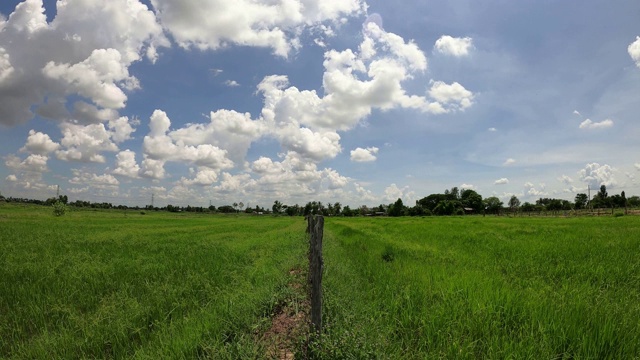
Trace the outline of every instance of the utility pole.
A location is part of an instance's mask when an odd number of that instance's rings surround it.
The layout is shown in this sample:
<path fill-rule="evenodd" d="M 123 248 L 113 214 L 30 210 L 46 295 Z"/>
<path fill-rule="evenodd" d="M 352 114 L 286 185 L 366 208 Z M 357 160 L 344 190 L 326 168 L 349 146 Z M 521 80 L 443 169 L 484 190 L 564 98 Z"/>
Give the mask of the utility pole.
<path fill-rule="evenodd" d="M 588 199 L 587 208 L 590 208 L 590 203 L 591 199 L 590 192 L 590 185 L 588 185 Z"/>
<path fill-rule="evenodd" d="M 59 192 L 60 188 L 59 185 L 57 185 L 56 198 L 59 198 Z"/>
<path fill-rule="evenodd" d="M 152 192 L 151 207 L 152 208 L 154 208 L 154 198 L 155 194 L 153 193 Z"/>

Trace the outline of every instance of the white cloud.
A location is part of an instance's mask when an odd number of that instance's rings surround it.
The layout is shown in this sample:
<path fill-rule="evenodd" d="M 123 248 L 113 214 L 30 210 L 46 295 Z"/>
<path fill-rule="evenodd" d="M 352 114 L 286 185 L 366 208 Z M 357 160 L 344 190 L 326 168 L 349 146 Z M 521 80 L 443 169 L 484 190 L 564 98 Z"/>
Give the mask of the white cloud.
<path fill-rule="evenodd" d="M 636 169 L 636 170 L 640 171 L 640 163 L 635 163 L 634 166 Z"/>
<path fill-rule="evenodd" d="M 47 163 L 49 158 L 46 155 L 32 154 L 23 160 L 18 157 L 14 155 L 9 155 L 5 157 L 5 165 L 9 168 L 17 172 L 21 172 L 38 173 L 40 174 L 48 171 Z"/>
<path fill-rule="evenodd" d="M 402 199 L 405 205 L 410 205 L 413 200 L 415 193 L 409 189 L 408 185 L 400 189 L 395 183 L 393 183 L 385 189 L 383 199 L 389 202 L 395 202 L 398 198 Z"/>
<path fill-rule="evenodd" d="M 61 145 L 52 141 L 49 135 L 36 131 L 32 129 L 29 133 L 26 143 L 23 148 L 19 151 L 28 152 L 32 154 L 45 155 L 57 150 Z"/>
<path fill-rule="evenodd" d="M 628 46 L 628 52 L 632 59 L 640 69 L 640 36 L 637 36 L 635 41 Z"/>
<path fill-rule="evenodd" d="M 567 185 L 569 185 L 573 183 L 573 179 L 570 177 L 566 175 L 562 175 L 562 176 L 558 178 L 558 180 Z"/>
<path fill-rule="evenodd" d="M 117 188 L 120 182 L 113 176 L 109 174 L 98 175 L 94 173 L 87 172 L 77 169 L 72 169 L 73 177 L 69 181 L 70 184 L 79 185 L 85 185 L 91 188 L 104 189 L 110 189 Z"/>
<path fill-rule="evenodd" d="M 150 158 L 146 155 L 144 155 L 144 160 L 143 158 L 141 174 L 144 177 L 153 179 L 158 180 L 162 179 L 166 177 L 166 172 L 164 168 L 165 161 L 161 160 L 157 160 Z"/>
<path fill-rule="evenodd" d="M 131 178 L 139 178 L 140 168 L 136 161 L 135 157 L 136 153 L 130 150 L 122 151 L 116 155 L 116 168 L 112 174 L 124 176 Z"/>
<path fill-rule="evenodd" d="M 497 129 L 494 127 L 492 127 L 487 129 L 489 130 L 487 131 L 492 132 L 497 132 Z"/>
<path fill-rule="evenodd" d="M 460 38 L 456 38 L 446 35 L 442 35 L 436 42 L 434 47 L 437 51 L 441 53 L 458 57 L 469 56 L 469 50 L 473 47 L 473 43 L 472 38 L 468 37 Z"/>
<path fill-rule="evenodd" d="M 131 125 L 138 125 L 139 121 L 136 119 L 130 121 L 128 117 L 120 117 L 120 118 L 108 121 L 108 126 L 112 133 L 111 137 L 114 142 L 119 143 L 132 139 L 131 134 L 135 132 L 135 128 Z"/>
<path fill-rule="evenodd" d="M 375 155 L 378 153 L 379 149 L 376 147 L 360 148 L 350 151 L 351 161 L 356 162 L 372 162 L 377 159 Z"/>
<path fill-rule="evenodd" d="M 447 112 L 454 110 L 464 110 L 472 105 L 474 96 L 472 92 L 466 90 L 463 86 L 456 82 L 449 85 L 441 81 L 434 81 L 429 91 L 429 95 L 440 103 L 444 107 L 448 108 Z"/>
<path fill-rule="evenodd" d="M 181 47 L 195 47 L 201 49 L 215 49 L 231 44 L 272 48 L 275 54 L 285 57 L 301 43 L 298 37 L 300 30 L 327 21 L 336 21 L 343 17 L 357 15 L 364 11 L 366 5 L 361 0 L 291 0 L 274 2 L 265 0 L 238 0 L 234 1 L 216 0 L 204 2 L 193 2 L 177 0 L 151 0 L 163 25 L 173 36 Z"/>
<path fill-rule="evenodd" d="M 94 124 L 85 126 L 68 123 L 64 123 L 60 125 L 63 136 L 60 143 L 65 149 L 56 151 L 56 157 L 61 160 L 69 161 L 92 162 L 105 163 L 105 158 L 100 152 L 114 152 L 118 151 L 118 147 L 111 139 L 114 133 L 107 130 L 103 124 Z"/>
<path fill-rule="evenodd" d="M 544 190 L 545 187 L 544 184 L 540 184 L 540 190 L 536 189 L 535 185 L 530 182 L 528 182 L 524 184 L 524 195 L 527 196 L 538 197 L 547 195 L 547 194 Z"/>
<path fill-rule="evenodd" d="M 516 163 L 516 160 L 512 158 L 508 158 L 503 164 L 503 166 L 508 166 L 512 165 Z"/>
<path fill-rule="evenodd" d="M 585 166 L 585 168 L 579 171 L 578 174 L 583 182 L 589 185 L 592 189 L 596 189 L 603 185 L 610 187 L 614 187 L 618 184 L 614 176 L 614 168 L 606 164 L 602 165 L 595 163 L 590 163 Z"/>
<path fill-rule="evenodd" d="M 602 129 L 612 127 L 614 124 L 613 120 L 607 119 L 600 122 L 594 122 L 589 119 L 585 119 L 579 126 L 580 129 Z"/>
<path fill-rule="evenodd" d="M 169 118 L 163 111 L 155 110 L 150 119 L 149 126 L 151 130 L 149 135 L 145 136 L 143 142 L 143 147 L 145 158 L 143 161 L 143 175 L 154 178 L 160 178 L 164 177 L 164 171 L 162 168 L 167 161 L 190 164 L 215 170 L 228 169 L 234 166 L 234 162 L 227 158 L 227 151 L 210 144 L 189 145 L 194 141 L 189 142 L 185 141 L 184 133 L 178 135 L 173 138 L 171 133 L 167 133 L 171 123 Z"/>
<path fill-rule="evenodd" d="M 42 0 L 29 0 L 19 4 L 3 25 L 3 29 L 0 33 L 0 93 L 0 122 L 5 125 L 13 125 L 25 122 L 33 117 L 33 110 L 59 121 L 69 120 L 69 115 L 64 107 L 68 95 L 78 95 L 91 99 L 95 104 L 106 109 L 93 109 L 95 114 L 108 115 L 103 110 L 112 110 L 123 107 L 127 98 L 123 91 L 139 87 L 136 79 L 128 74 L 128 67 L 145 53 L 152 62 L 157 58 L 157 47 L 170 45 L 152 11 L 139 1 L 119 0 L 106 1 L 92 0 L 57 2 L 56 16 L 51 23 L 47 23 Z M 78 111 L 75 115 L 80 122 L 90 122 L 95 119 L 82 119 L 84 112 Z M 115 118 L 111 111 L 108 120 Z"/>
<path fill-rule="evenodd" d="M 98 105 L 105 108 L 115 109 L 124 108 L 127 97 L 122 88 L 130 90 L 140 87 L 137 79 L 129 75 L 127 63 L 123 62 L 120 52 L 114 49 L 95 49 L 86 60 L 76 64 L 57 64 L 52 61 L 47 63 L 42 71 L 46 77 L 59 81 L 64 85 L 66 94 L 76 93 L 90 99 Z"/>
<path fill-rule="evenodd" d="M 185 186 L 197 185 L 206 186 L 214 184 L 218 181 L 218 171 L 208 168 L 203 168 L 198 171 L 193 179 L 188 179 L 184 177 L 181 178 L 180 183 Z"/>
<path fill-rule="evenodd" d="M 11 174 L 9 175 L 4 179 L 10 182 L 17 182 L 18 180 L 16 176 L 17 175 Z"/>
<path fill-rule="evenodd" d="M 474 185 L 470 184 L 468 184 L 464 183 L 459 186 L 460 191 L 461 190 L 466 190 L 464 189 L 472 190 L 476 190 L 476 187 Z"/>
<path fill-rule="evenodd" d="M 499 179 L 495 181 L 494 182 L 495 185 L 504 185 L 509 183 L 509 180 L 506 178 L 502 178 L 500 179 Z"/>
<path fill-rule="evenodd" d="M 226 80 L 224 84 L 229 87 L 237 87 L 241 85 L 236 81 L 234 80 Z"/>
<path fill-rule="evenodd" d="M 252 120 L 249 113 L 239 113 L 235 111 L 225 109 L 210 113 L 210 122 L 206 124 L 189 124 L 182 128 L 169 132 L 168 135 L 173 141 L 186 145 L 197 146 L 201 144 L 210 144 L 227 151 L 227 156 L 235 163 L 241 164 L 252 142 L 260 138 L 266 131 L 266 127 L 263 120 Z M 162 125 L 158 129 L 152 130 L 152 133 L 165 134 L 168 130 L 170 125 L 170 121 L 163 112 L 153 113 L 164 118 L 158 119 L 152 123 L 157 127 L 156 121 L 159 121 Z"/>

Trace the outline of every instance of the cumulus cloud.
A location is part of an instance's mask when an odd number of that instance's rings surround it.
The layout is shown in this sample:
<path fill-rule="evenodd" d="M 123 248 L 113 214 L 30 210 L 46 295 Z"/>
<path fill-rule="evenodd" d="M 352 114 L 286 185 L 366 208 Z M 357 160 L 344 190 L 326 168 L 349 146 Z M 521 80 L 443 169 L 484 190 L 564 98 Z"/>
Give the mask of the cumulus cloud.
<path fill-rule="evenodd" d="M 539 188 L 537 190 L 535 185 L 530 182 L 528 182 L 524 184 L 524 194 L 527 196 L 531 196 L 535 197 L 544 196 L 548 194 L 544 191 L 545 186 L 544 184 L 540 184 Z"/>
<path fill-rule="evenodd" d="M 23 148 L 19 150 L 23 152 L 28 152 L 32 154 L 45 155 L 55 151 L 60 148 L 60 144 L 56 143 L 46 134 L 36 131 L 32 129 L 29 133 L 26 143 Z"/>
<path fill-rule="evenodd" d="M 398 198 L 402 199 L 404 204 L 410 204 L 413 200 L 415 193 L 407 186 L 400 188 L 394 183 L 393 183 L 385 189 L 383 199 L 389 202 L 395 202 Z"/>
<path fill-rule="evenodd" d="M 502 178 L 500 179 L 499 179 L 495 181 L 494 182 L 495 185 L 504 185 L 509 183 L 509 180 L 506 178 Z"/>
<path fill-rule="evenodd" d="M 637 36 L 635 41 L 628 46 L 628 52 L 632 59 L 640 69 L 640 36 Z"/>
<path fill-rule="evenodd" d="M 463 183 L 458 187 L 462 190 L 466 190 L 464 189 L 471 190 L 476 190 L 476 187 L 474 185 L 470 184 Z"/>
<path fill-rule="evenodd" d="M 226 80 L 224 84 L 229 87 L 237 87 L 241 85 L 236 81 L 234 80 Z"/>
<path fill-rule="evenodd" d="M 73 177 L 69 181 L 70 184 L 77 185 L 86 185 L 91 188 L 104 189 L 113 189 L 119 187 L 119 181 L 113 176 L 109 174 L 98 175 L 94 173 L 90 173 L 79 169 L 72 169 Z"/>
<path fill-rule="evenodd" d="M 152 11 L 139 1 L 115 0 L 106 2 L 95 0 L 57 2 L 56 16 L 51 23 L 47 23 L 42 0 L 30 0 L 19 3 L 4 24 L 0 35 L 0 122 L 5 125 L 13 125 L 25 122 L 34 116 L 33 110 L 42 115 L 60 121 L 68 121 L 70 116 L 65 107 L 67 95 L 80 96 L 90 100 L 95 104 L 91 114 L 115 118 L 114 110 L 124 107 L 127 97 L 125 92 L 139 87 L 137 80 L 129 75 L 128 68 L 132 63 L 140 60 L 144 53 L 153 62 L 157 57 L 156 48 L 170 45 Z M 76 111 L 73 115 L 79 121 L 92 122 L 94 118 L 82 119 L 84 111 Z"/>
<path fill-rule="evenodd" d="M 558 178 L 558 180 L 567 185 L 569 185 L 573 183 L 573 179 L 570 177 L 566 175 L 562 175 L 562 176 Z"/>
<path fill-rule="evenodd" d="M 443 35 L 435 42 L 434 49 L 441 53 L 457 57 L 469 56 L 469 51 L 473 46 L 473 42 L 471 37 L 458 38 L 452 37 L 448 35 Z"/>
<path fill-rule="evenodd" d="M 234 1 L 218 0 L 198 2 L 175 0 L 151 0 L 164 27 L 168 30 L 179 45 L 186 48 L 193 47 L 200 49 L 215 49 L 231 44 L 271 48 L 275 54 L 285 57 L 294 49 L 300 46 L 300 29 L 320 24 L 326 21 L 336 21 L 343 17 L 361 14 L 367 6 L 360 0 L 293 0 L 276 2 L 264 0 L 253 1 L 249 0 L 238 0 Z"/>
<path fill-rule="evenodd" d="M 600 122 L 594 122 L 589 119 L 585 119 L 579 126 L 580 129 L 603 129 L 612 127 L 614 124 L 613 120 L 607 119 Z"/>
<path fill-rule="evenodd" d="M 508 158 L 508 160 L 507 158 L 503 164 L 503 166 L 508 166 L 512 165 L 516 163 L 516 160 L 512 158 Z"/>
<path fill-rule="evenodd" d="M 179 183 L 185 186 L 197 185 L 204 186 L 212 185 L 218 181 L 218 171 L 206 167 L 197 171 L 195 175 L 192 179 L 187 179 L 189 178 L 182 177 Z"/>
<path fill-rule="evenodd" d="M 201 124 L 187 124 L 185 127 L 169 132 L 170 120 L 163 112 L 155 113 L 156 117 L 160 114 L 164 114 L 162 119 L 156 119 L 150 124 L 158 129 L 152 129 L 152 133 L 161 135 L 165 133 L 175 142 L 189 146 L 197 146 L 201 144 L 209 144 L 217 147 L 227 152 L 229 159 L 235 163 L 242 163 L 251 143 L 264 135 L 266 131 L 266 127 L 263 120 L 252 120 L 250 113 L 241 113 L 231 110 L 221 110 L 211 112 L 209 116 L 209 123 Z M 159 121 L 159 125 L 155 124 Z"/>
<path fill-rule="evenodd" d="M 580 170 L 578 173 L 581 181 L 587 184 L 594 189 L 598 188 L 602 185 L 609 187 L 615 187 L 617 184 L 614 174 L 614 168 L 606 164 L 601 165 L 597 163 L 591 163 L 586 165 L 584 169 Z"/>
<path fill-rule="evenodd" d="M 18 157 L 14 155 L 9 155 L 5 157 L 5 165 L 10 169 L 17 172 L 39 173 L 39 174 L 49 171 L 47 164 L 49 158 L 45 155 L 36 154 L 32 154 L 23 160 Z"/>
<path fill-rule="evenodd" d="M 474 96 L 473 93 L 464 88 L 463 86 L 456 82 L 452 84 L 447 84 L 441 81 L 434 81 L 429 91 L 429 95 L 445 108 L 444 112 L 448 112 L 454 110 L 464 110 L 472 105 Z"/>
<path fill-rule="evenodd" d="M 184 136 L 190 131 L 188 130 L 176 135 L 168 132 L 170 127 L 171 122 L 166 113 L 160 110 L 155 110 L 150 119 L 149 125 L 150 129 L 149 135 L 145 136 L 143 140 L 144 157 L 143 164 L 143 175 L 149 177 L 158 179 L 164 177 L 164 171 L 163 166 L 168 161 L 190 164 L 216 171 L 232 168 L 234 164 L 227 156 L 227 151 L 211 144 L 201 143 L 198 145 L 190 145 L 197 142 L 194 138 L 189 141 Z M 192 129 L 194 127 L 188 127 L 187 129 Z"/>
<path fill-rule="evenodd" d="M 636 169 L 636 170 L 640 171 L 640 163 L 635 163 L 634 166 Z"/>
<path fill-rule="evenodd" d="M 127 177 L 132 178 L 139 178 L 140 171 L 140 167 L 137 163 L 135 158 L 136 154 L 130 150 L 122 151 L 116 155 L 116 167 L 113 171 L 113 174 Z"/>
<path fill-rule="evenodd" d="M 113 133 L 106 128 L 103 123 L 83 126 L 70 123 L 64 123 L 60 125 L 63 136 L 60 143 L 64 149 L 56 150 L 56 157 L 61 160 L 68 161 L 90 162 L 105 163 L 105 157 L 100 153 L 105 152 L 114 152 L 118 151 L 118 147 L 112 140 Z"/>
<path fill-rule="evenodd" d="M 342 151 L 338 131 L 346 131 L 351 129 L 377 109 L 384 111 L 396 108 L 415 109 L 426 113 L 439 114 L 462 110 L 472 105 L 473 94 L 458 83 L 448 84 L 440 81 L 432 82 L 427 97 L 407 94 L 402 83 L 427 69 L 427 58 L 414 42 L 405 40 L 398 35 L 384 31 L 376 22 L 366 22 L 364 36 L 358 52 L 348 49 L 342 51 L 330 50 L 325 53 L 323 84 L 324 95 L 320 96 L 315 90 L 302 90 L 290 85 L 287 77 L 280 75 L 266 76 L 257 88 L 264 97 L 262 116 L 271 136 L 275 137 L 287 151 L 295 151 L 305 158 L 317 162 L 335 157 Z"/>
<path fill-rule="evenodd" d="M 351 161 L 356 162 L 372 162 L 377 159 L 375 155 L 378 153 L 379 149 L 376 147 L 360 148 L 350 151 Z"/>

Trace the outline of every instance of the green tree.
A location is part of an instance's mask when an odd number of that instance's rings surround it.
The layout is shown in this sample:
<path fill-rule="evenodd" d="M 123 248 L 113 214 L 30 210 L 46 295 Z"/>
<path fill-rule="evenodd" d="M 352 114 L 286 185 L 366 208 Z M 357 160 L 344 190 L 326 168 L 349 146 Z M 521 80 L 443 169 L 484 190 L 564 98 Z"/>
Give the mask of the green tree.
<path fill-rule="evenodd" d="M 388 215 L 394 217 L 403 216 L 405 211 L 404 206 L 402 199 L 398 198 L 396 202 L 389 207 L 388 211 Z"/>
<path fill-rule="evenodd" d="M 66 214 L 68 210 L 68 209 L 67 205 L 63 202 L 59 200 L 52 205 L 53 209 L 53 214 L 56 216 L 62 216 Z"/>
<path fill-rule="evenodd" d="M 282 211 L 283 206 L 281 202 L 277 200 L 275 200 L 273 206 L 272 205 L 272 210 L 274 214 L 280 214 Z"/>
<path fill-rule="evenodd" d="M 575 205 L 575 209 L 577 210 L 586 208 L 588 202 L 588 198 L 587 194 L 582 193 L 578 193 L 575 197 L 574 201 Z"/>
<path fill-rule="evenodd" d="M 484 203 L 486 211 L 490 213 L 499 214 L 502 209 L 503 205 L 503 202 L 499 200 L 500 199 L 494 196 L 484 199 Z"/>
<path fill-rule="evenodd" d="M 513 211 L 517 211 L 520 206 L 520 200 L 514 195 L 512 195 L 508 203 L 508 205 L 512 212 Z"/>
<path fill-rule="evenodd" d="M 469 208 L 473 209 L 477 213 L 481 213 L 484 208 L 482 196 L 475 191 L 470 189 L 466 189 L 461 192 L 460 199 L 461 205 L 465 208 Z"/>

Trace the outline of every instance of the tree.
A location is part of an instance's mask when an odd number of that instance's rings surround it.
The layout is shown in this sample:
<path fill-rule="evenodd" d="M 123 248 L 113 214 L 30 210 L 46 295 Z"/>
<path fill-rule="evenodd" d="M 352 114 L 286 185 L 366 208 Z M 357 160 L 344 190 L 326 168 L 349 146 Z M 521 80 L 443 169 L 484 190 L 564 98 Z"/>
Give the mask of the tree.
<path fill-rule="evenodd" d="M 351 210 L 350 206 L 346 205 L 342 210 L 342 215 L 346 217 L 351 217 L 355 215 L 354 213 L 355 212 Z"/>
<path fill-rule="evenodd" d="M 335 202 L 333 206 L 334 211 L 334 215 L 339 215 L 341 214 L 342 206 L 340 203 L 341 202 Z"/>
<path fill-rule="evenodd" d="M 398 199 L 395 203 L 390 206 L 388 212 L 389 216 L 397 217 L 400 216 L 404 215 L 404 206 L 401 198 L 398 198 Z"/>
<path fill-rule="evenodd" d="M 607 190 L 605 185 L 604 184 L 600 186 L 600 189 L 597 195 L 599 197 L 602 199 L 606 199 L 608 196 Z"/>
<path fill-rule="evenodd" d="M 244 204 L 243 202 L 239 202 L 238 205 L 238 206 L 242 212 L 243 207 L 244 209 Z"/>
<path fill-rule="evenodd" d="M 575 197 L 574 201 L 575 203 L 575 209 L 577 210 L 586 208 L 588 202 L 588 198 L 587 194 L 582 193 L 578 193 Z"/>
<path fill-rule="evenodd" d="M 500 214 L 499 213 L 502 208 L 503 204 L 502 200 L 501 202 L 497 197 L 491 197 L 484 199 L 484 203 L 486 211 L 490 213 Z"/>
<path fill-rule="evenodd" d="M 66 204 L 59 200 L 53 204 L 53 214 L 56 216 L 62 216 L 66 213 L 68 209 Z"/>
<path fill-rule="evenodd" d="M 512 212 L 513 211 L 517 211 L 517 210 L 520 206 L 520 200 L 514 195 L 512 195 L 508 203 L 508 205 Z"/>
<path fill-rule="evenodd" d="M 528 202 L 526 202 L 521 206 L 521 210 L 525 212 L 531 212 L 536 210 L 535 205 L 532 204 Z"/>
<path fill-rule="evenodd" d="M 282 211 L 283 206 L 281 202 L 277 200 L 275 200 L 273 205 L 272 208 L 274 214 L 280 214 Z"/>
<path fill-rule="evenodd" d="M 238 203 L 234 202 L 232 205 L 234 210 L 237 212 L 238 207 Z"/>
<path fill-rule="evenodd" d="M 476 213 L 480 213 L 484 208 L 482 196 L 475 191 L 470 189 L 466 189 L 461 192 L 460 197 L 460 201 L 463 208 L 469 208 L 473 209 Z"/>

